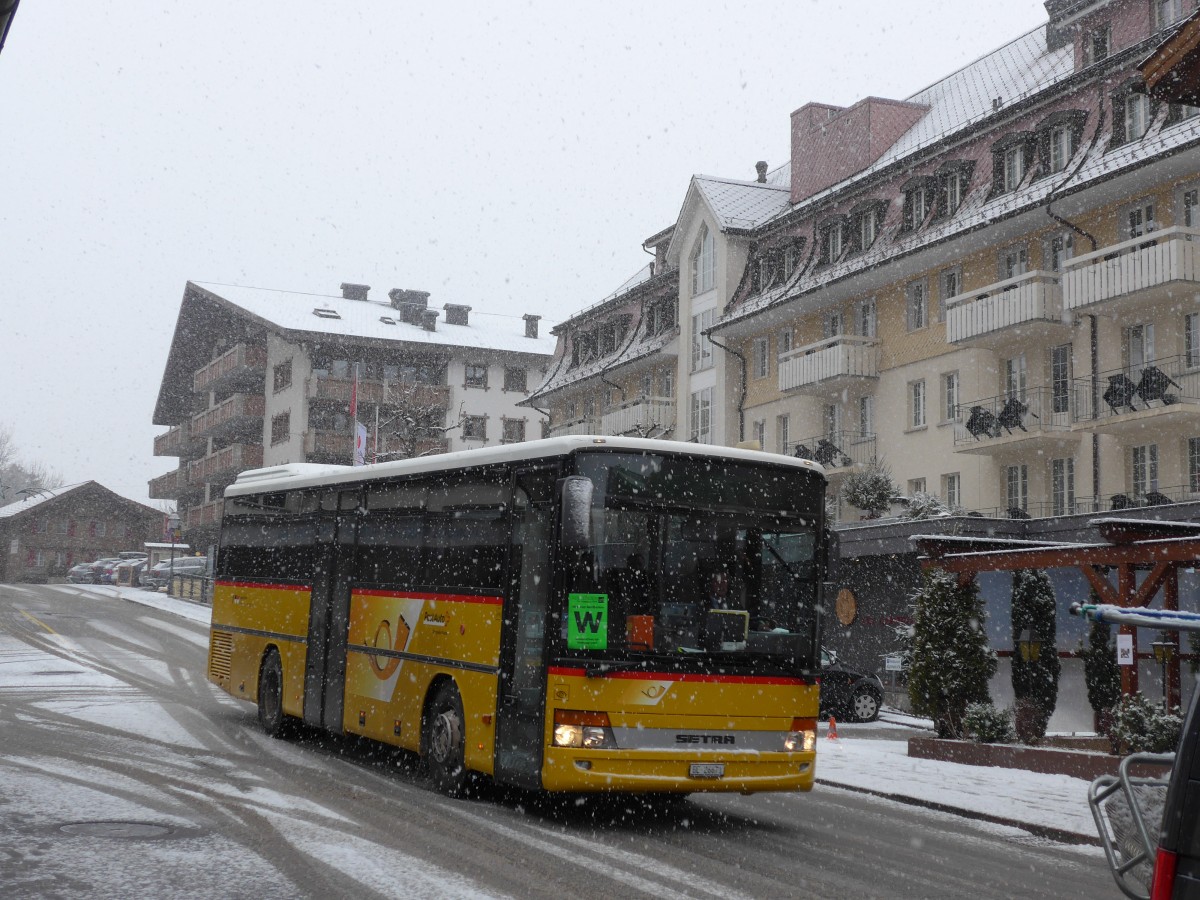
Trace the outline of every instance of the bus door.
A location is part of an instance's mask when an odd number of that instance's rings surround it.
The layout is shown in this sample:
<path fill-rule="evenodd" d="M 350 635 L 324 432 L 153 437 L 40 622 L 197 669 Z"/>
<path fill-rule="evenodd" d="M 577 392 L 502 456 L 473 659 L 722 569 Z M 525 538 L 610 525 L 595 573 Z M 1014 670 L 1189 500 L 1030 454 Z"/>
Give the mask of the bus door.
<path fill-rule="evenodd" d="M 359 491 L 328 492 L 321 497 L 321 514 L 315 551 L 316 563 L 310 611 L 305 678 L 304 719 L 306 723 L 340 733 L 343 728 L 344 693 L 351 586 L 354 562 L 359 503 Z"/>
<path fill-rule="evenodd" d="M 558 474 L 557 468 L 541 467 L 515 470 L 511 527 L 509 582 L 503 613 L 496 737 L 495 775 L 499 781 L 529 788 L 540 788 L 546 684 L 545 641 L 547 613 L 552 586 L 551 554 L 554 541 L 554 488 Z"/>

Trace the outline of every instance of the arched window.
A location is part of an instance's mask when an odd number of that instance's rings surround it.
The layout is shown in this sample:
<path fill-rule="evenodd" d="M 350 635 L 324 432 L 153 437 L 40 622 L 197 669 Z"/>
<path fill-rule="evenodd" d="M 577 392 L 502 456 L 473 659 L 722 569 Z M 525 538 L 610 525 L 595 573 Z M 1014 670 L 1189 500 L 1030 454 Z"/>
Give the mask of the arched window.
<path fill-rule="evenodd" d="M 712 289 L 715 283 L 715 245 L 713 236 L 705 224 L 701 230 L 691 257 L 692 275 L 692 292 L 693 296 L 700 294 Z"/>

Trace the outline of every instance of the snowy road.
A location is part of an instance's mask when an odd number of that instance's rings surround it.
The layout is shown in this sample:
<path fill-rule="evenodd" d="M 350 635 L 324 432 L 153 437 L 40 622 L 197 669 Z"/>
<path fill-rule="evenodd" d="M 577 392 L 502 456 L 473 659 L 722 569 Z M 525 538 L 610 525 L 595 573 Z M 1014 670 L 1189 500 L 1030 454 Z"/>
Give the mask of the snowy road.
<path fill-rule="evenodd" d="M 207 628 L 201 622 L 71 586 L 0 586 L 0 897 L 13 898 L 495 897 L 963 897 L 1118 897 L 1096 848 L 1059 846 L 1014 829 L 984 824 L 827 787 L 806 796 L 705 797 L 662 809 L 539 800 L 499 793 L 481 800 L 450 801 L 434 793 L 408 756 L 346 740 L 314 736 L 292 743 L 269 740 L 258 730 L 253 708 L 219 692 L 204 679 Z"/>

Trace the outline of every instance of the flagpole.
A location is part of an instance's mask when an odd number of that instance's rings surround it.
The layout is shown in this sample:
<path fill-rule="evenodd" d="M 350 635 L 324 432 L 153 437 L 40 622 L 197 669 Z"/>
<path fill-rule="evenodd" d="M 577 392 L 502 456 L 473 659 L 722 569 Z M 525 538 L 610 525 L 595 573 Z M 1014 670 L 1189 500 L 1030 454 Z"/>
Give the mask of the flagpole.
<path fill-rule="evenodd" d="M 351 465 L 357 465 L 357 447 L 358 433 L 357 410 L 357 402 L 359 370 L 358 363 L 355 361 L 354 368 L 350 405 L 351 437 L 352 437 L 351 448 Z"/>

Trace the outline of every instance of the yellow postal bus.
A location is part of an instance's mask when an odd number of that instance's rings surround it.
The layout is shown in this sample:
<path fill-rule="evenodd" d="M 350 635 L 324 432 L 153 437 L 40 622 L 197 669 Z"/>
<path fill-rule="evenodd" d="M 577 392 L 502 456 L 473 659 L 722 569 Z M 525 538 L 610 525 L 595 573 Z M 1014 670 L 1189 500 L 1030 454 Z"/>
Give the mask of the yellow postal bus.
<path fill-rule="evenodd" d="M 421 753 L 439 790 L 459 794 L 474 774 L 536 790 L 653 792 L 808 790 L 813 785 L 818 704 L 820 590 L 825 552 L 823 471 L 810 461 L 750 451 L 666 441 L 575 436 L 361 467 L 291 465 L 246 472 L 226 492 L 213 598 L 209 678 L 233 695 L 256 703 L 263 729 L 276 736 L 298 723 L 383 741 Z"/>

